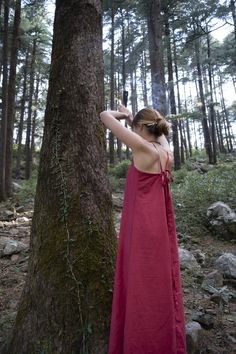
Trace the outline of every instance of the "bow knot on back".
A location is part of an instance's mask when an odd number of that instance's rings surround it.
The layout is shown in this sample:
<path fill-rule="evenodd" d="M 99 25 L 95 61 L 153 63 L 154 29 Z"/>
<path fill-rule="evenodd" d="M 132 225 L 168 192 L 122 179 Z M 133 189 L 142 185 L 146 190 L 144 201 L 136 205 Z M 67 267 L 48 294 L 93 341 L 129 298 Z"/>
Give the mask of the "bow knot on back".
<path fill-rule="evenodd" d="M 161 172 L 162 178 L 162 185 L 164 186 L 169 183 L 173 182 L 174 178 L 173 175 L 170 170 L 167 169 Z"/>

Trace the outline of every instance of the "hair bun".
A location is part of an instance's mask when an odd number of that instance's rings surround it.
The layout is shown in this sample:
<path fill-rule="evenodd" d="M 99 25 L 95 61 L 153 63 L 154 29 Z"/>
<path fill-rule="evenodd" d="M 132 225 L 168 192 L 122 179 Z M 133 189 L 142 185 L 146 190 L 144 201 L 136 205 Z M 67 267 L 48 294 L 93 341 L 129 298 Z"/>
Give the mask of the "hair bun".
<path fill-rule="evenodd" d="M 170 130 L 170 126 L 168 122 L 163 118 L 164 119 L 162 119 L 158 121 L 156 126 L 158 130 L 158 132 L 167 136 L 168 135 Z"/>
<path fill-rule="evenodd" d="M 135 116 L 132 123 L 132 127 L 139 125 L 144 125 L 149 132 L 149 133 L 154 135 L 157 137 L 161 136 L 163 134 L 167 136 L 168 136 L 170 129 L 170 125 L 164 117 L 159 111 L 152 108 L 145 108 L 141 110 L 135 115 Z"/>

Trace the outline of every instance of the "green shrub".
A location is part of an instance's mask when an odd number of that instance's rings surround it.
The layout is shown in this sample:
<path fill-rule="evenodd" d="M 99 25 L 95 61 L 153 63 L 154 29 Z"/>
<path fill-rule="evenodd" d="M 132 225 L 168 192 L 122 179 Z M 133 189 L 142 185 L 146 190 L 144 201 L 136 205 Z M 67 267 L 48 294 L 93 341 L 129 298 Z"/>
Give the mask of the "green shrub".
<path fill-rule="evenodd" d="M 124 178 L 116 178 L 115 176 L 111 176 L 110 174 L 109 179 L 109 180 L 112 190 L 112 192 L 116 192 L 118 191 L 122 192 L 124 191 L 125 183 L 126 179 Z"/>
<path fill-rule="evenodd" d="M 120 163 L 113 167 L 110 167 L 109 170 L 109 174 L 117 178 L 126 178 L 127 172 L 131 162 L 129 162 L 131 161 L 126 159 L 126 160 L 121 161 Z"/>
<path fill-rule="evenodd" d="M 172 189 L 173 199 L 175 206 L 176 220 L 178 232 L 190 234 L 198 234 L 202 232 L 206 232 L 206 224 L 207 219 L 206 215 L 207 209 L 211 204 L 217 201 L 221 201 L 227 203 L 231 208 L 236 209 L 236 185 L 235 181 L 236 173 L 236 163 L 231 163 L 229 164 L 219 165 L 208 172 L 203 174 L 200 174 L 195 171 L 188 172 L 185 178 L 177 186 L 174 182 Z"/>
<path fill-rule="evenodd" d="M 188 172 L 187 171 L 186 167 L 184 165 L 180 170 L 174 171 L 173 172 L 174 176 L 174 180 L 175 184 L 177 184 L 182 183 Z"/>
<path fill-rule="evenodd" d="M 35 170 L 32 174 L 31 178 L 28 180 L 15 180 L 16 183 L 21 185 L 23 187 L 21 188 L 16 190 L 14 194 L 14 200 L 20 204 L 25 205 L 28 203 L 29 199 L 32 200 L 34 199 L 36 191 L 37 179 L 37 173 Z"/>

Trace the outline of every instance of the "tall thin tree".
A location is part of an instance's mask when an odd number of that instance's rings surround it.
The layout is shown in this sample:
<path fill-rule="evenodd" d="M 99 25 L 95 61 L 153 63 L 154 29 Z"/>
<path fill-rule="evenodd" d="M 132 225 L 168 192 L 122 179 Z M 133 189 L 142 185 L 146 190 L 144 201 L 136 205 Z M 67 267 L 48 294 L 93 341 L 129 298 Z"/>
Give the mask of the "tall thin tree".
<path fill-rule="evenodd" d="M 163 49 L 162 47 L 163 23 L 161 13 L 161 0 L 148 0 L 146 3 L 146 12 L 148 27 L 149 52 L 150 54 L 151 75 L 152 81 L 152 99 L 154 108 L 160 110 L 162 114 L 166 115 L 167 113 L 166 91 L 164 71 Z"/>
<path fill-rule="evenodd" d="M 13 136 L 14 130 L 15 108 L 15 100 L 16 88 L 15 90 L 16 82 L 16 71 L 17 61 L 19 42 L 19 33 L 21 10 L 21 0 L 17 0 L 15 4 L 15 11 L 13 29 L 11 48 L 10 59 L 10 68 L 8 89 L 7 110 L 7 125 L 6 148 L 6 152 L 5 175 L 5 185 L 7 196 L 12 196 L 12 174 L 13 152 Z"/>
<path fill-rule="evenodd" d="M 2 114 L 1 121 L 0 144 L 0 201 L 5 200 L 7 197 L 5 181 L 6 183 L 6 172 L 5 168 L 6 162 L 6 151 L 7 129 L 7 114 L 8 84 L 8 44 L 9 22 L 8 24 L 9 18 L 9 0 L 4 0 L 4 15 L 3 38 L 3 47 L 2 52 L 3 50 L 2 59 L 3 72 L 2 85 Z"/>

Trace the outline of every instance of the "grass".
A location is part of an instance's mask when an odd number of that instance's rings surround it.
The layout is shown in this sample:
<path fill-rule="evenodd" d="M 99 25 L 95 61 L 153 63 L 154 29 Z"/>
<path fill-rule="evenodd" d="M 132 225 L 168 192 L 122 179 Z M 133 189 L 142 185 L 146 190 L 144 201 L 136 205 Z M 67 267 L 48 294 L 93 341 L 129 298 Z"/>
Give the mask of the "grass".
<path fill-rule="evenodd" d="M 207 225 L 207 215 L 206 217 L 207 208 L 213 203 L 217 201 L 221 201 L 229 205 L 232 209 L 236 209 L 236 182 L 236 159 L 230 159 L 226 162 L 222 161 L 206 173 L 202 174 L 196 171 L 190 171 L 182 170 L 174 172 L 176 182 L 172 186 L 172 193 L 175 210 L 177 229 L 178 233 L 185 235 L 199 235 L 204 232 L 208 232 Z"/>
<path fill-rule="evenodd" d="M 37 172 L 38 171 L 34 170 L 30 179 L 28 180 L 14 180 L 14 182 L 15 182 L 21 186 L 21 188 L 17 188 L 15 192 L 14 193 L 14 201 L 20 205 L 25 205 L 33 200 L 35 196 L 37 180 Z"/>

